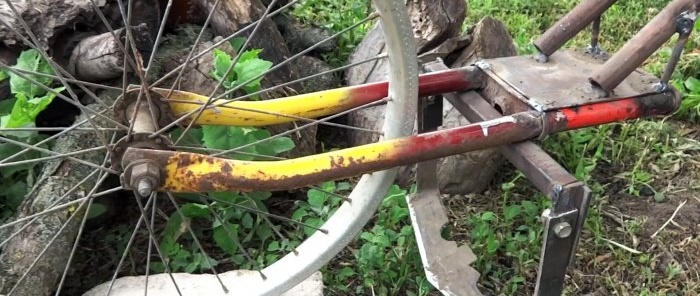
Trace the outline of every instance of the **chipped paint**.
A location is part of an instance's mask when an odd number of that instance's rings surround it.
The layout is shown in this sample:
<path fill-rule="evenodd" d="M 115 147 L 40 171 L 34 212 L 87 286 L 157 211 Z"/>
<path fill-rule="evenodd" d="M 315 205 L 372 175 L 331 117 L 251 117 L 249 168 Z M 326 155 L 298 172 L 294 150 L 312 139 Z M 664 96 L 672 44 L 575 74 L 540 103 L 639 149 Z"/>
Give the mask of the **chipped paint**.
<path fill-rule="evenodd" d="M 481 127 L 484 136 L 488 136 L 489 134 L 488 129 L 491 127 L 499 125 L 505 123 L 515 123 L 517 122 L 515 118 L 511 116 L 505 116 L 503 117 L 479 123 Z"/>

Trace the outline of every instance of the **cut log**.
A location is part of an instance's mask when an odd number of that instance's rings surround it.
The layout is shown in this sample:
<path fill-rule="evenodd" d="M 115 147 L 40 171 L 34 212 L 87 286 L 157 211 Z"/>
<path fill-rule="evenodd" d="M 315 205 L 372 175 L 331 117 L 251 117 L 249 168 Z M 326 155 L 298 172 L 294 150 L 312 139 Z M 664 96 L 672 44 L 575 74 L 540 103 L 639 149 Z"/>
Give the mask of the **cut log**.
<path fill-rule="evenodd" d="M 0 1 L 0 39 L 6 45 L 10 47 L 26 47 L 21 37 L 17 33 L 28 38 L 21 21 L 24 21 L 38 40 L 38 46 L 44 50 L 49 49 L 49 42 L 55 35 L 59 31 L 65 28 L 71 28 L 76 21 L 86 16 L 92 15 L 94 11 L 90 0 L 11 0 L 12 7 L 5 1 Z M 94 3 L 101 7 L 105 5 L 106 0 L 98 0 Z M 17 11 L 21 19 L 16 16 L 12 8 Z"/>
<path fill-rule="evenodd" d="M 409 1 L 408 7 L 414 30 L 414 37 L 416 41 L 418 53 L 424 53 L 429 51 L 446 40 L 451 38 L 456 37 L 466 16 L 467 7 L 465 1 L 431 0 L 422 0 L 418 1 Z M 353 85 L 384 80 L 387 80 L 388 62 L 386 58 L 377 61 L 366 63 L 360 66 L 350 68 L 346 73 L 346 79 L 349 85 Z M 373 58 L 385 52 L 384 48 L 383 33 L 378 22 L 356 48 L 348 63 L 354 63 Z M 349 114 L 348 121 L 350 125 L 375 130 L 380 130 L 384 113 L 384 106 L 378 106 L 365 109 Z M 375 133 L 359 132 L 349 132 L 349 141 L 351 145 L 360 145 L 378 141 L 379 136 Z M 444 13 L 443 7 L 450 7 L 449 14 Z"/>
<path fill-rule="evenodd" d="M 441 160 L 439 164 L 438 175 L 438 182 L 443 193 L 454 194 L 465 194 L 475 192 L 480 192 L 486 189 L 503 160 L 502 155 L 495 149 L 487 149 L 448 157 Z M 479 22 L 473 30 L 472 41 L 469 46 L 460 52 L 454 63 L 447 65 L 453 68 L 473 64 L 476 60 L 484 58 L 492 58 L 516 55 L 517 51 L 511 38 L 506 28 L 501 22 L 487 16 Z M 445 101 L 443 107 L 443 128 L 462 126 L 469 123 L 449 102 Z"/>
<path fill-rule="evenodd" d="M 2 248 L 0 255 L 0 295 L 8 294 L 15 286 L 13 295 L 51 295 L 64 271 L 85 210 L 76 212 L 77 206 L 67 208 L 41 216 L 33 223 L 18 234 L 12 237 L 24 224 L 0 230 L 0 241 L 10 240 Z M 38 183 L 25 198 L 12 220 L 16 220 L 48 209 L 73 187 L 93 172 L 95 169 L 70 160 L 53 160 L 45 163 Z M 61 153 L 67 153 L 102 145 L 94 133 L 87 132 L 83 133 L 69 133 L 57 139 L 54 151 Z M 90 178 L 62 200 L 60 204 L 83 198 L 96 184 L 97 176 Z M 105 155 L 100 151 L 80 154 L 77 158 L 100 165 Z M 37 258 L 37 262 L 25 278 L 18 284 L 19 280 Z M 75 218 L 69 219 L 75 212 Z M 83 120 L 82 116 L 77 120 Z"/>
<path fill-rule="evenodd" d="M 107 80 L 122 76 L 124 64 L 125 55 L 119 42 L 124 46 L 127 36 L 125 27 L 111 32 L 109 32 L 98 35 L 88 37 L 81 40 L 74 48 L 68 63 L 67 70 L 77 79 L 92 82 Z M 146 24 L 131 27 L 131 34 L 134 39 L 136 48 L 139 52 L 138 58 L 140 58 L 145 67 L 150 55 L 153 42 L 150 31 Z M 127 51 L 132 52 L 128 48 Z"/>

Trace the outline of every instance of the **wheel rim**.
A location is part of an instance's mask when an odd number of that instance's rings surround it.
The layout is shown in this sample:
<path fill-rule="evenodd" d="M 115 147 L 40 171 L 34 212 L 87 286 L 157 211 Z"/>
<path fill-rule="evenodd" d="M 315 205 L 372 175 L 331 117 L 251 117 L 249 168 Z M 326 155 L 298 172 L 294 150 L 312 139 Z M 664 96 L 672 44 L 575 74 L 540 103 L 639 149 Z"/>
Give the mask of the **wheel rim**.
<path fill-rule="evenodd" d="M 265 275 L 265 279 L 260 278 L 243 284 L 249 286 L 251 290 L 261 294 L 278 294 L 292 287 L 325 264 L 351 240 L 371 217 L 397 173 L 395 169 L 363 176 L 349 197 L 352 202 L 343 204 L 336 212 L 321 228 L 330 230 L 327 234 L 318 231 L 298 247 L 296 253 L 291 253 L 261 271 Z M 417 93 L 417 73 L 412 33 L 403 1 L 376 1 L 375 4 L 381 15 L 387 50 L 391 70 L 389 74 L 390 85 L 387 112 L 382 130 L 385 138 L 393 138 L 410 134 L 413 128 Z M 47 206 L 52 212 L 78 205 L 79 209 L 90 208 L 94 197 L 98 195 L 105 195 L 119 189 L 99 191 L 97 185 L 103 182 L 107 174 L 114 172 L 105 168 L 106 159 L 99 157 L 99 149 L 81 152 L 79 157 L 69 150 L 55 157 L 64 159 L 70 157 L 77 162 L 83 159 L 83 153 L 95 153 L 89 161 L 82 160 L 81 164 L 93 164 L 92 167 L 103 167 L 85 175 L 96 180 L 80 185 L 89 189 L 86 197 L 78 198 L 71 196 L 72 202 L 67 205 L 58 201 L 53 205 Z M 107 142 L 112 143 L 116 140 L 108 138 L 108 129 L 95 130 L 96 121 L 101 120 L 108 121 L 109 117 L 99 112 L 89 110 L 83 107 L 80 112 L 86 115 L 84 126 L 93 125 L 84 129 L 102 135 L 90 140 L 95 141 L 95 147 L 105 147 Z M 0 230 L 3 245 L 14 237 L 19 235 L 23 223 L 38 217 L 38 215 L 26 217 L 22 220 L 3 224 Z M 77 237 L 82 233 L 86 219 L 70 215 L 69 222 L 81 224 Z M 151 201 L 145 201 L 140 206 L 145 222 L 155 211 L 148 213 L 145 209 Z M 72 80 L 64 73 L 58 76 L 65 85 Z M 20 145 L 8 137 L 1 139 L 3 143 Z M 76 244 L 71 244 L 72 239 L 67 239 L 66 245 L 72 245 L 71 257 L 75 252 Z M 83 127 L 72 125 L 73 131 Z M 1 288 L 16 292 L 14 288 L 9 289 L 0 285 Z M 108 105 L 105 101 L 97 104 Z M 55 240 L 49 240 L 49 244 L 53 244 Z M 141 223 L 148 226 L 148 222 Z"/>

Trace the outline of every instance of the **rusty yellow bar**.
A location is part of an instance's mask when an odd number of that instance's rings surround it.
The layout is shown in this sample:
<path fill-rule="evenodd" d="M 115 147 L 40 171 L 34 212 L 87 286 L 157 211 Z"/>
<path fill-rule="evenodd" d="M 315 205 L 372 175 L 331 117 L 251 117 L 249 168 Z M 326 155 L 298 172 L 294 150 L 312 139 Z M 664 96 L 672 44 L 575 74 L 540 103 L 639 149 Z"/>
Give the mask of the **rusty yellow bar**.
<path fill-rule="evenodd" d="M 195 153 L 129 148 L 124 157 L 137 159 L 145 157 L 158 163 L 164 170 L 164 183 L 160 189 L 175 192 L 192 192 L 272 190 L 280 190 L 300 187 L 316 183 L 320 180 L 332 180 L 347 175 L 347 170 L 341 175 L 337 175 L 339 167 L 350 168 L 356 171 L 356 175 L 375 170 L 386 160 L 396 159 L 396 152 L 406 145 L 406 140 L 393 140 L 294 159 L 278 161 L 243 161 L 214 157 Z"/>
<path fill-rule="evenodd" d="M 197 120 L 195 124 L 210 125 L 243 126 L 261 126 L 277 124 L 295 121 L 299 118 L 315 118 L 333 114 L 357 106 L 357 101 L 351 98 L 352 91 L 350 87 L 346 87 L 270 100 L 260 101 L 232 101 L 217 107 L 208 107 Z M 169 97 L 168 103 L 173 114 L 178 118 L 195 110 L 208 101 L 208 97 L 190 92 L 180 91 L 173 91 Z M 157 89 L 152 89 L 165 98 L 171 90 L 168 89 Z M 223 100 L 213 100 L 210 105 L 219 105 Z"/>

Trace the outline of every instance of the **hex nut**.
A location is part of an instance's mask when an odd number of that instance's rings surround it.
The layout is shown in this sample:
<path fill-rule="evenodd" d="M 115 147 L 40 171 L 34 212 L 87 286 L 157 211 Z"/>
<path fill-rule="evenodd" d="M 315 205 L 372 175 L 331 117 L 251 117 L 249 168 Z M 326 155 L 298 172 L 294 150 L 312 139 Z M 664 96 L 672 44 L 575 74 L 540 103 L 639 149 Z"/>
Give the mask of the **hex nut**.
<path fill-rule="evenodd" d="M 128 186 L 133 189 L 139 188 L 139 184 L 141 180 L 146 179 L 156 188 L 160 186 L 162 177 L 161 171 L 160 167 L 156 164 L 149 161 L 133 164 L 128 168 L 129 174 Z"/>

